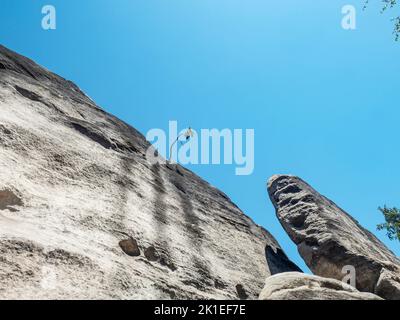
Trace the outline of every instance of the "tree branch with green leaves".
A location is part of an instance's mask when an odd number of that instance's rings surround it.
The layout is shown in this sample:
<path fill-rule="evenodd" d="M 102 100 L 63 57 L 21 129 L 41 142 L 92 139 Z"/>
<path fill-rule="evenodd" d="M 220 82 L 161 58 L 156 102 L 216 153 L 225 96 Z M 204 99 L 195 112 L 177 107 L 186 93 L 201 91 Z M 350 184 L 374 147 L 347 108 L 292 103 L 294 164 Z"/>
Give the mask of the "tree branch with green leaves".
<path fill-rule="evenodd" d="M 386 12 L 387 10 L 399 8 L 397 6 L 400 1 L 398 0 L 380 0 L 383 4 L 381 12 L 382 13 Z M 400 38 L 400 16 L 396 16 L 398 17 L 393 18 L 394 26 L 393 34 L 395 35 L 395 39 L 397 42 Z M 364 9 L 366 9 L 371 0 L 365 0 L 364 7 Z"/>
<path fill-rule="evenodd" d="M 400 242 L 400 210 L 397 208 L 389 208 L 385 206 L 382 209 L 380 206 L 379 210 L 381 211 L 384 216 L 386 222 L 377 225 L 377 229 L 380 230 L 386 230 L 388 238 L 391 240 L 399 240 Z"/>

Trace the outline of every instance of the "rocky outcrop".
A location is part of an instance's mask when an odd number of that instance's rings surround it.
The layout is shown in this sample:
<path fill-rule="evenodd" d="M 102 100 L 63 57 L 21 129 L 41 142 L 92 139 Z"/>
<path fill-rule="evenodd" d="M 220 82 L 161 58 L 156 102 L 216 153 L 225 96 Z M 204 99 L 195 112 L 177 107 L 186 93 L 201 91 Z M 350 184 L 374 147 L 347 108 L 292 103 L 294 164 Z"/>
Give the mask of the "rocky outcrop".
<path fill-rule="evenodd" d="M 48 299 L 151 299 L 162 298 L 183 299 L 187 298 L 222 299 L 256 298 L 263 287 L 265 278 L 273 273 L 293 268 L 293 264 L 286 257 L 273 237 L 244 214 L 230 200 L 227 196 L 188 170 L 178 165 L 150 165 L 145 156 L 149 144 L 138 131 L 100 108 L 74 84 L 44 69 L 28 59 L 0 46 L 0 299 L 31 298 Z M 280 259 L 267 260 L 274 252 Z"/>
<path fill-rule="evenodd" d="M 358 290 L 375 293 L 386 299 L 400 299 L 400 263 L 393 253 L 370 232 L 365 229 L 353 218 L 298 177 L 286 175 L 275 175 L 268 181 L 268 189 L 269 195 L 276 209 L 276 213 L 283 227 L 291 238 L 298 246 L 298 251 L 314 274 L 321 276 L 342 280 L 346 274 L 342 267 L 353 266 L 356 272 L 356 286 Z"/>
<path fill-rule="evenodd" d="M 295 272 L 289 272 L 287 273 L 282 273 L 267 278 L 265 286 L 260 295 L 260 300 L 382 300 L 381 298 L 371 293 L 360 292 L 351 286 L 338 280 Z"/>

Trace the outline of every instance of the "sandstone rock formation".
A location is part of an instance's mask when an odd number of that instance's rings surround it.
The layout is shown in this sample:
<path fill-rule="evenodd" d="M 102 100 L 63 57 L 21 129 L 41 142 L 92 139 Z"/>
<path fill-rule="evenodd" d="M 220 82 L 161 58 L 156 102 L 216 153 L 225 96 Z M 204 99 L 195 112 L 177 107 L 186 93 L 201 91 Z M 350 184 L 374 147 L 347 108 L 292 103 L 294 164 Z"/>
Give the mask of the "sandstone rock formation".
<path fill-rule="evenodd" d="M 293 264 L 288 260 L 273 237 L 241 212 L 226 195 L 180 165 L 150 165 L 145 156 L 149 144 L 138 131 L 100 108 L 74 84 L 44 69 L 28 59 L 0 46 L 0 299 L 81 299 L 149 299 L 164 298 L 183 299 L 187 298 L 220 299 L 257 298 L 271 269 L 277 272 L 293 268 Z M 267 261 L 266 248 L 277 255 L 275 260 Z"/>
<path fill-rule="evenodd" d="M 381 298 L 371 293 L 360 292 L 351 286 L 338 280 L 295 272 L 288 272 L 286 273 L 281 273 L 267 278 L 265 286 L 260 295 L 260 300 L 382 300 Z"/>
<path fill-rule="evenodd" d="M 346 266 L 354 266 L 356 273 L 356 287 L 360 290 L 374 293 L 386 299 L 400 299 L 400 262 L 393 253 L 370 232 L 365 229 L 353 218 L 328 199 L 323 196 L 298 177 L 286 175 L 275 175 L 268 181 L 268 189 L 269 195 L 276 209 L 276 213 L 282 225 L 291 238 L 298 245 L 298 251 L 314 274 L 321 276 L 342 280 L 345 275 L 341 269 Z"/>

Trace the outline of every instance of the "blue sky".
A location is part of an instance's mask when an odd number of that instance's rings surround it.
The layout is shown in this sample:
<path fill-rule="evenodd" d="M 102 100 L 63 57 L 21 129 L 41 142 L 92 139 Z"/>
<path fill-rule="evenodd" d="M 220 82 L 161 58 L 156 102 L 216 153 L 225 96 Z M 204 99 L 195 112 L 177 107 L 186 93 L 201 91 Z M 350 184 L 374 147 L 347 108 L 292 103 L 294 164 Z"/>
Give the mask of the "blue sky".
<path fill-rule="evenodd" d="M 400 206 L 399 125 L 400 117 L 398 79 L 400 68 L 400 44 L 393 40 L 391 19 L 395 12 L 379 13 L 378 0 L 362 12 L 362 0 L 294 0 L 280 1 L 258 0 L 87 0 L 83 1 L 73 0 L 1 0 L 0 15 L 0 43 L 35 60 L 49 69 L 75 82 L 102 107 L 134 126 L 144 134 L 152 128 L 168 129 L 168 121 L 177 120 L 180 128 L 255 128 L 255 172 L 249 176 L 235 176 L 234 166 L 191 166 L 192 170 L 228 194 L 241 209 L 275 236 L 290 258 L 306 270 L 304 263 L 276 218 L 265 188 L 267 178 L 276 173 L 288 173 L 300 176 L 351 214 L 364 226 L 371 230 L 399 256 L 400 244 L 388 240 L 383 232 L 376 232 L 376 224 L 383 221 L 377 209 L 380 205 Z M 57 10 L 57 30 L 45 32 L 41 27 L 41 7 L 47 4 L 53 4 Z M 341 7 L 352 3 L 357 9 L 357 30 L 341 29 Z"/>

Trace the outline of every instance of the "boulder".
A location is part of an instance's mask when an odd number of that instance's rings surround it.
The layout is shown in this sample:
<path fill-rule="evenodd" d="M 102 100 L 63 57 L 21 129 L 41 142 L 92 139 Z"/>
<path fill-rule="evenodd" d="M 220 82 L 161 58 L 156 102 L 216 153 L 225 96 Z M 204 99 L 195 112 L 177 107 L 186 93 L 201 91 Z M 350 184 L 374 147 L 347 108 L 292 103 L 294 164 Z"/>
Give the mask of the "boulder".
<path fill-rule="evenodd" d="M 287 175 L 275 175 L 268 182 L 268 192 L 271 200 L 276 209 L 276 214 L 283 227 L 297 246 L 300 254 L 314 274 L 321 276 L 340 280 L 344 278 L 347 272 L 355 271 L 355 277 L 356 289 L 377 294 L 386 299 L 399 299 L 400 289 L 400 263 L 396 256 L 380 241 L 370 232 L 362 227 L 357 221 L 334 203 L 320 194 L 309 185 L 298 177 Z"/>
<path fill-rule="evenodd" d="M 268 277 L 266 280 L 265 286 L 260 295 L 259 299 L 262 300 L 381 300 L 383 299 L 371 293 L 360 292 L 353 287 L 336 279 L 325 278 L 313 275 L 296 272 L 288 272 L 286 273 L 282 273 Z"/>
<path fill-rule="evenodd" d="M 277 272 L 291 267 L 290 260 L 280 260 L 278 265 L 268 261 L 264 251 L 267 246 L 276 252 L 282 251 L 271 234 L 251 220 L 223 193 L 192 172 L 178 165 L 154 165 L 145 157 L 150 145 L 143 135 L 131 126 L 103 110 L 73 83 L 49 71 L 30 60 L 0 45 L 0 299 L 220 299 L 257 298 L 263 286 L 263 279 L 271 274 L 270 268 Z"/>

